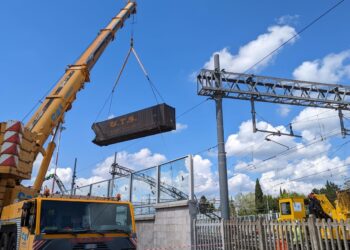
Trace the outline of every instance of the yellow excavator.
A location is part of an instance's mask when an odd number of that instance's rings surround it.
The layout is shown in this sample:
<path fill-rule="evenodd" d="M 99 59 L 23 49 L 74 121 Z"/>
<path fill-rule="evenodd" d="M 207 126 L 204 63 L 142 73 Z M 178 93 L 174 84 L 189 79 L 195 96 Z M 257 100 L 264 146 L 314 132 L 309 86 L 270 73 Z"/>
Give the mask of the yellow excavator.
<path fill-rule="evenodd" d="M 326 195 L 322 194 L 313 194 L 314 198 L 318 201 L 322 209 L 323 210 L 319 212 L 323 212 L 325 217 L 329 218 L 335 221 L 337 221 L 350 219 L 350 191 L 348 190 L 337 191 L 337 198 L 335 201 L 335 206 L 330 202 Z M 308 205 L 308 200 L 300 197 L 296 197 L 292 198 L 283 198 L 279 200 L 279 205 L 280 211 L 279 220 L 281 221 L 298 220 L 302 219 L 307 218 L 310 212 Z M 317 217 L 319 216 L 315 215 Z"/>
<path fill-rule="evenodd" d="M 136 3 L 129 1 L 119 14 L 115 16 L 105 28 L 100 30 L 97 36 L 74 64 L 68 66 L 62 77 L 31 118 L 27 124 L 16 121 L 0 122 L 0 248 L 1 249 L 91 249 L 136 249 L 136 233 L 132 204 L 128 202 L 122 202 L 117 198 L 79 197 L 81 196 L 39 194 L 54 151 L 56 146 L 55 139 L 64 120 L 65 113 L 70 110 L 79 92 L 89 80 L 90 72 L 95 64 L 110 42 L 115 38 L 117 31 L 121 29 L 128 18 L 136 12 Z M 31 179 L 33 164 L 39 153 L 44 156 L 33 186 L 27 187 L 21 185 L 21 181 Z"/>
<path fill-rule="evenodd" d="M 319 205 L 314 206 L 310 204 L 311 202 L 307 199 L 299 197 L 289 198 L 283 198 L 279 200 L 279 206 L 280 212 L 278 221 L 285 221 L 302 220 L 308 218 L 309 214 L 313 214 L 317 219 L 330 219 L 334 221 L 346 221 L 350 219 L 350 190 L 342 190 L 337 192 L 337 198 L 335 201 L 335 206 L 331 203 L 325 194 L 313 194 L 313 193 L 309 195 L 310 200 L 313 199 L 313 201 L 320 205 L 318 209 L 317 206 Z M 346 236 L 345 236 L 347 240 L 350 240 L 350 232 L 348 232 Z M 328 232 L 328 238 L 331 235 L 336 235 L 335 231 L 332 233 Z M 326 236 L 322 228 L 322 237 L 324 238 Z M 342 232 L 340 234 L 343 239 Z"/>

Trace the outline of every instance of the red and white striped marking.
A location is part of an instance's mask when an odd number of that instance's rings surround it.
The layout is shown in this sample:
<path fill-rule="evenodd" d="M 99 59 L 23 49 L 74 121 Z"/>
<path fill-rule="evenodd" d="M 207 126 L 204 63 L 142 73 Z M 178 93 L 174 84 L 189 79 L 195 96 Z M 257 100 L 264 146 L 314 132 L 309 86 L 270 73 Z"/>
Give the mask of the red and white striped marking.
<path fill-rule="evenodd" d="M 11 131 L 7 131 L 4 133 L 3 142 L 8 142 L 13 143 L 20 144 L 22 140 L 22 135 L 17 132 Z"/>
<path fill-rule="evenodd" d="M 18 165 L 18 156 L 10 155 L 6 154 L 2 154 L 1 156 L 0 154 L 0 166 L 6 166 L 17 167 Z"/>
<path fill-rule="evenodd" d="M 5 131 L 14 131 L 12 132 L 22 133 L 23 127 L 22 123 L 18 121 L 15 121 L 11 120 L 6 123 L 6 126 Z"/>
<path fill-rule="evenodd" d="M 7 142 L 6 142 L 2 144 L 0 148 L 0 155 L 7 154 L 12 155 L 19 156 L 20 148 L 18 144 Z"/>

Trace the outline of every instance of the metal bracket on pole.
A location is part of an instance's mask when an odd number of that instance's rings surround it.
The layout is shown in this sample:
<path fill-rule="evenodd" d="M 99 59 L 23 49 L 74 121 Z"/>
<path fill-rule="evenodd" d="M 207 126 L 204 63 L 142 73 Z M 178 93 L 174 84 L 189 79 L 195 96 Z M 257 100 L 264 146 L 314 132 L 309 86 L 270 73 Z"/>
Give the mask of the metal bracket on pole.
<path fill-rule="evenodd" d="M 271 135 L 274 136 L 289 136 L 294 137 L 301 138 L 303 137 L 299 135 L 295 135 L 292 126 L 292 124 L 289 124 L 290 133 L 284 133 L 280 131 L 270 131 L 266 130 L 258 129 L 256 125 L 256 112 L 255 108 L 254 97 L 251 97 L 250 104 L 251 102 L 251 111 L 252 117 L 253 133 L 259 132 L 268 133 L 270 134 L 265 138 L 267 141 L 271 141 L 271 139 L 266 138 Z"/>
<path fill-rule="evenodd" d="M 347 134 L 348 135 L 350 134 L 348 133 L 350 130 L 345 128 L 344 122 L 343 117 L 344 119 L 344 116 L 341 109 L 338 109 L 338 115 L 340 120 L 341 132 L 343 138 L 345 138 Z"/>

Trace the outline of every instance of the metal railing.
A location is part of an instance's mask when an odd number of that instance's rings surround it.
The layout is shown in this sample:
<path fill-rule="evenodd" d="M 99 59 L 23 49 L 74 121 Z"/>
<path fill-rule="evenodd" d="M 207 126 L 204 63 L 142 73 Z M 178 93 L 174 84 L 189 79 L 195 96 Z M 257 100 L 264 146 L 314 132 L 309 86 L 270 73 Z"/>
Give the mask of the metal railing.
<path fill-rule="evenodd" d="M 117 194 L 121 194 L 123 200 L 125 200 L 133 202 L 135 209 L 135 214 L 150 214 L 154 213 L 154 204 L 182 200 L 194 200 L 194 191 L 193 160 L 191 154 L 159 165 L 138 171 L 135 171 L 129 174 L 79 187 L 73 188 L 73 194 L 78 195 L 112 197 Z"/>
<path fill-rule="evenodd" d="M 267 249 L 280 250 L 296 249 L 317 250 L 332 250 L 341 249 L 350 250 L 350 220 L 346 221 L 333 221 L 317 220 L 310 218 L 306 221 L 288 221 L 266 220 L 260 218 L 256 220 L 244 220 L 237 218 L 229 220 L 194 220 L 195 249 L 205 250 L 218 249 L 248 249 L 263 250 Z"/>

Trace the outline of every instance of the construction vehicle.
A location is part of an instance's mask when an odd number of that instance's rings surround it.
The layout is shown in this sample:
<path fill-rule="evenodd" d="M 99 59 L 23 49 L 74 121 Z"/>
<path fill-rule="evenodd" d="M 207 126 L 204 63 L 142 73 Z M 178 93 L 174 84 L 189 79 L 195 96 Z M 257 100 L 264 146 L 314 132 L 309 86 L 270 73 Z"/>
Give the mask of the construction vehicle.
<path fill-rule="evenodd" d="M 335 206 L 332 204 L 325 194 L 312 194 L 312 198 L 315 199 L 320 206 L 319 210 L 321 210 L 316 213 L 310 210 L 309 205 L 309 200 L 301 197 L 289 198 L 283 198 L 279 200 L 279 208 L 280 210 L 279 221 L 285 221 L 302 220 L 308 218 L 311 213 L 317 219 L 321 219 L 337 221 L 346 221 L 350 219 L 350 190 L 343 190 L 341 191 L 337 191 L 337 198 L 335 201 Z M 334 228 L 333 232 L 327 232 L 328 238 L 332 235 L 335 237 L 336 233 Z M 347 231 L 345 236 L 347 240 L 350 240 L 350 231 Z M 322 238 L 326 237 L 323 228 L 321 231 Z M 344 236 L 342 232 L 339 233 L 342 239 Z"/>
<path fill-rule="evenodd" d="M 89 81 L 90 72 L 97 61 L 108 45 L 115 37 L 116 32 L 123 27 L 125 21 L 136 12 L 136 3 L 129 1 L 119 14 L 112 19 L 106 28 L 102 29 L 94 40 L 83 53 L 74 64 L 68 66 L 65 73 L 39 107 L 26 125 L 16 121 L 0 122 L 0 209 L 1 213 L 0 224 L 0 249 L 135 249 L 135 226 L 132 203 L 119 201 L 121 199 L 71 196 L 43 195 L 39 195 L 55 148 L 55 138 L 64 120 L 65 113 L 70 110 L 78 92 L 84 88 L 85 83 Z M 33 164 L 39 153 L 44 156 L 33 186 L 27 187 L 21 185 L 21 181 L 31 179 Z"/>
<path fill-rule="evenodd" d="M 337 221 L 350 219 L 350 191 L 346 190 L 337 192 L 337 199 L 334 207 L 325 194 L 314 194 L 314 197 L 318 200 L 325 215 L 333 220 Z M 293 198 L 283 198 L 279 200 L 279 205 L 280 211 L 279 220 L 283 221 L 304 219 L 308 217 L 310 212 L 308 208 L 308 200 L 300 197 L 295 197 Z"/>

